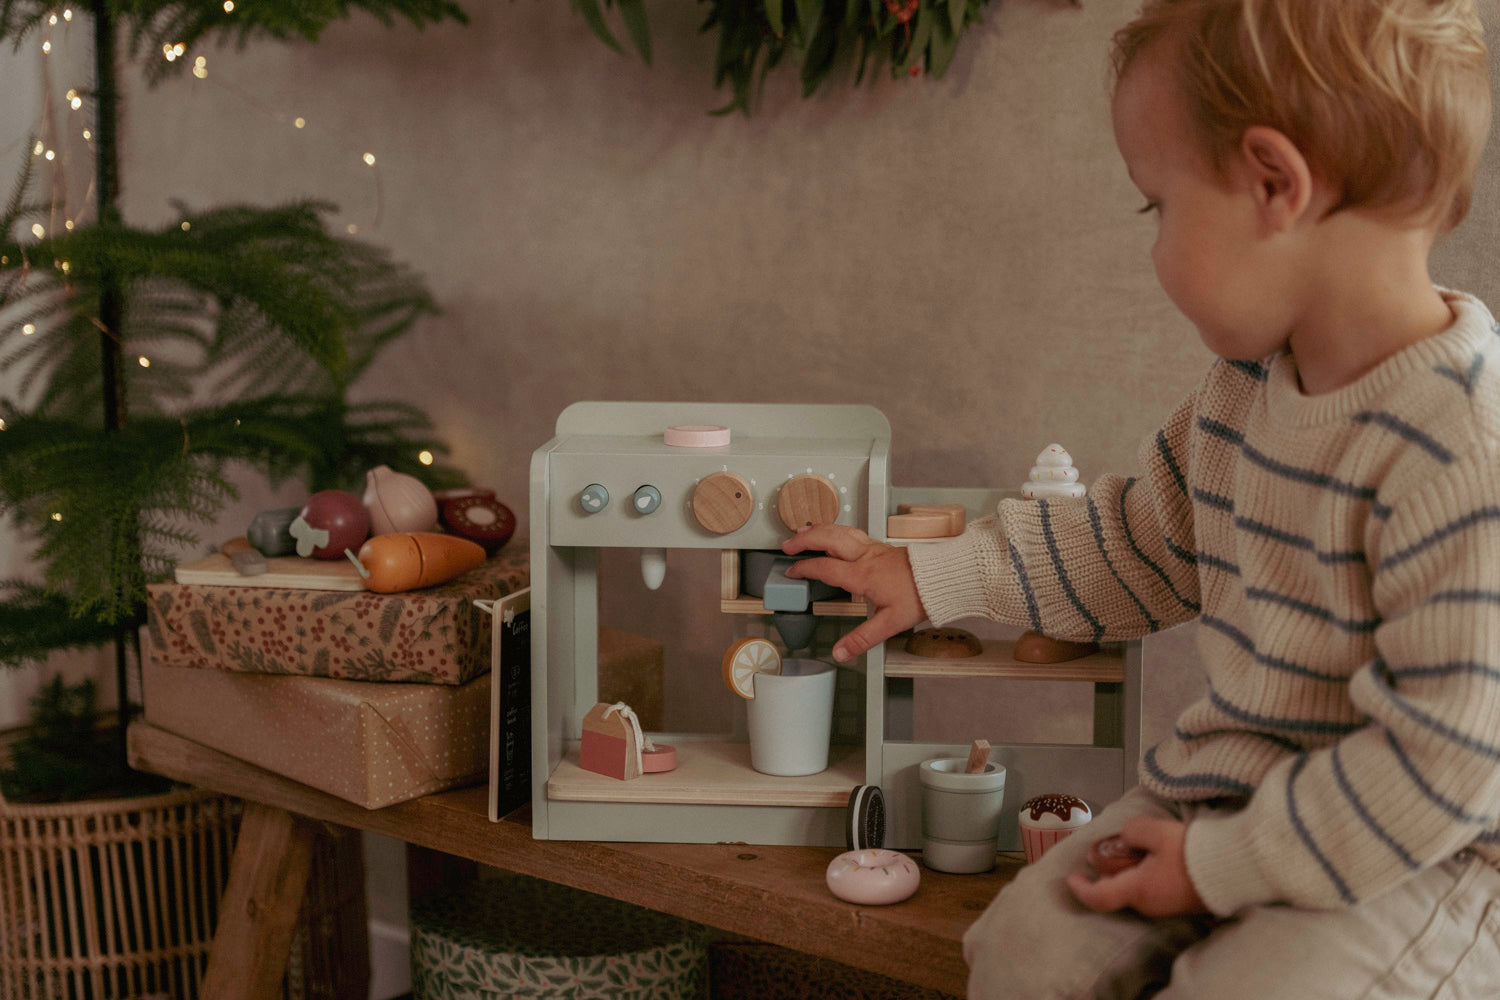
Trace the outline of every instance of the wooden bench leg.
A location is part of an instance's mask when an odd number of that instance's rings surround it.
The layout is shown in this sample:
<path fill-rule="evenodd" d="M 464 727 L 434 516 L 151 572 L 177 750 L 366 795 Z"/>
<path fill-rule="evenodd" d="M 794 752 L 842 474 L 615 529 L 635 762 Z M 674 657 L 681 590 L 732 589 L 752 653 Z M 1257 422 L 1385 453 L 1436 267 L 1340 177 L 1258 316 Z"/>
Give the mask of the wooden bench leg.
<path fill-rule="evenodd" d="M 287 964 L 290 946 L 308 881 L 316 828 L 285 810 L 246 801 L 201 994 L 207 1000 L 252 1000 L 278 995 Z"/>

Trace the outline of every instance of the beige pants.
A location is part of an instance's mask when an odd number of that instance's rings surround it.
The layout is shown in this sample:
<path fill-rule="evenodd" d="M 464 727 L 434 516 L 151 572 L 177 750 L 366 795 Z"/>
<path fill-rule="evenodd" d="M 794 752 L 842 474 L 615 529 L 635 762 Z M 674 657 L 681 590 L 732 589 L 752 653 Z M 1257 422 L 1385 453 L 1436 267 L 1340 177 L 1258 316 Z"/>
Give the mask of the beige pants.
<path fill-rule="evenodd" d="M 1206 807 L 1164 802 L 1136 789 L 1099 814 L 1091 824 L 1064 840 L 1002 890 L 964 937 L 971 1000 L 1049 1000 L 1154 996 L 1162 1000 L 1280 1000 L 1340 998 L 1375 1000 L 1500 1000 L 1500 873 L 1467 852 L 1421 873 L 1380 896 L 1343 910 L 1313 911 L 1278 905 L 1257 906 L 1234 919 L 1196 918 L 1150 920 L 1131 914 L 1096 914 L 1078 905 L 1062 880 L 1067 873 L 1083 868 L 1088 843 L 1118 831 L 1127 816 L 1141 814 L 1189 818 Z"/>

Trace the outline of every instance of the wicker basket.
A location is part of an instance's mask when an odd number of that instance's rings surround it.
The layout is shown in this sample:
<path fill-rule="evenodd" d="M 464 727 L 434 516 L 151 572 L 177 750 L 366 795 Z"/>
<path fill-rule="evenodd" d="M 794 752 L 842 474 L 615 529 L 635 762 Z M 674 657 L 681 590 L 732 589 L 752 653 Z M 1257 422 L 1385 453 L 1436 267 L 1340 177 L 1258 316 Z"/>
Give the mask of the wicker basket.
<path fill-rule="evenodd" d="M 40 805 L 10 803 L 0 796 L 0 1000 L 98 1000 L 143 997 L 197 998 L 228 873 L 241 810 L 239 800 L 206 790 L 182 789 L 150 797 Z M 355 830 L 318 838 L 306 897 L 293 943 L 283 995 L 289 1000 L 312 1000 L 349 995 L 368 981 L 361 843 Z"/>

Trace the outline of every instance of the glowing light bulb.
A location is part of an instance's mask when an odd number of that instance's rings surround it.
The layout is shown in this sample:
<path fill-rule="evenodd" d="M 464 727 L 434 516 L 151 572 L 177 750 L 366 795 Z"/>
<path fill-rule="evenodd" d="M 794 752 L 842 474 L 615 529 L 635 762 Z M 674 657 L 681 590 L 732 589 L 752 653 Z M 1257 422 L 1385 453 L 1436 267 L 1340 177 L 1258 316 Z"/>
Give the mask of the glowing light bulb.
<path fill-rule="evenodd" d="M 34 334 L 36 330 L 35 324 L 27 323 L 22 326 L 22 332 L 24 336 L 29 336 Z"/>
<path fill-rule="evenodd" d="M 59 512 L 53 512 L 50 516 L 53 521 L 59 522 L 63 519 L 63 515 Z"/>
<path fill-rule="evenodd" d="M 32 234 L 39 239 L 45 237 L 46 232 L 44 227 L 39 223 L 35 223 L 31 228 Z"/>
<path fill-rule="evenodd" d="M 3 431 L 7 429 L 7 425 L 4 419 L 0 417 L 0 431 Z"/>
<path fill-rule="evenodd" d="M 70 22 L 72 20 L 73 14 L 72 10 L 70 8 L 63 10 L 63 19 Z"/>
<path fill-rule="evenodd" d="M 65 275 L 71 272 L 71 265 L 69 261 L 60 261 L 58 267 Z"/>
<path fill-rule="evenodd" d="M 351 235 L 355 235 L 358 231 L 358 225 L 351 223 L 346 226 L 346 232 Z"/>
<path fill-rule="evenodd" d="M 296 128 L 301 129 L 305 128 L 306 124 L 307 124 L 305 118 L 298 116 L 300 117 L 295 118 L 293 123 Z"/>
<path fill-rule="evenodd" d="M 45 150 L 44 144 L 39 139 L 33 147 L 33 155 L 39 156 L 43 154 Z"/>
<path fill-rule="evenodd" d="M 47 40 L 42 43 L 42 52 L 45 54 L 50 54 L 52 47 L 51 41 Z"/>
<path fill-rule="evenodd" d="M 91 141 L 92 137 L 91 130 L 85 128 L 82 133 L 82 136 L 85 141 Z"/>
<path fill-rule="evenodd" d="M 368 165 L 374 166 L 376 160 L 374 154 L 367 151 L 363 156 L 363 161 Z"/>
<path fill-rule="evenodd" d="M 185 232 L 190 231 L 191 227 L 190 221 L 184 220 L 180 226 L 181 230 Z"/>
<path fill-rule="evenodd" d="M 172 50 L 175 56 L 180 57 L 184 54 L 185 50 L 183 43 L 175 43 L 172 48 Z"/>
<path fill-rule="evenodd" d="M 150 359 L 145 356 L 138 356 L 138 364 L 143 368 L 149 368 L 151 364 Z"/>
<path fill-rule="evenodd" d="M 65 221 L 64 226 L 69 232 L 73 231 L 75 224 L 73 220 L 70 219 Z"/>
<path fill-rule="evenodd" d="M 207 78 L 206 58 L 202 56 L 196 57 L 193 73 L 197 78 L 202 79 Z"/>
<path fill-rule="evenodd" d="M 73 110 L 77 110 L 81 108 L 83 99 L 75 94 L 69 99 L 70 106 Z"/>
<path fill-rule="evenodd" d="M 421 464 L 431 466 L 434 461 L 434 454 L 429 450 L 424 449 L 418 453 L 418 459 Z"/>
<path fill-rule="evenodd" d="M 55 26 L 58 21 L 58 17 L 55 13 L 49 16 L 49 25 Z"/>
<path fill-rule="evenodd" d="M 223 4 L 223 8 L 226 13 L 231 13 L 234 11 L 235 7 L 233 0 L 226 0 Z"/>
<path fill-rule="evenodd" d="M 55 160 L 56 155 L 54 150 L 48 149 L 45 154 L 45 158 L 49 161 Z"/>

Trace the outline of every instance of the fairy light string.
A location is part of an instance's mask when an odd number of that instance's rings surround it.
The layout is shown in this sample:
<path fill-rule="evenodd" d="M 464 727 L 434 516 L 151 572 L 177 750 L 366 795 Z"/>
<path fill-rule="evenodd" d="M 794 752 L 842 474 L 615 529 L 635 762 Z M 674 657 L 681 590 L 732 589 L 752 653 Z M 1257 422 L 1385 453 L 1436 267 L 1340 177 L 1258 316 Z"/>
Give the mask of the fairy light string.
<path fill-rule="evenodd" d="M 67 232 L 95 213 L 97 194 L 93 132 L 88 126 L 85 106 L 88 89 L 79 85 L 67 87 L 58 102 L 53 61 L 62 59 L 68 75 L 86 72 L 69 62 L 71 27 L 77 18 L 73 9 L 65 6 L 47 15 L 38 41 L 42 107 L 33 128 L 32 156 L 40 161 L 47 180 L 47 220 L 31 225 L 29 234 L 39 242 L 60 228 Z M 321 133 L 338 143 L 348 161 L 369 172 L 374 207 L 369 225 L 378 230 L 383 217 L 384 198 L 379 159 L 375 153 L 329 126 L 313 127 L 306 117 L 269 106 L 248 91 L 210 74 L 206 55 L 192 55 L 191 74 L 195 81 L 215 88 L 258 115 L 300 133 Z M 87 165 L 87 189 L 75 208 L 69 196 L 69 171 L 78 162 L 72 152 L 79 141 L 83 144 L 78 151 Z M 149 53 L 137 61 L 136 69 L 145 69 L 147 60 L 158 58 L 172 63 L 190 56 L 183 43 L 167 43 L 156 53 Z M 52 265 L 66 283 L 72 267 L 69 261 L 57 258 Z M 238 8 L 234 0 L 224 0 L 222 8 L 229 15 Z M 343 226 L 351 236 L 361 231 L 358 223 L 351 221 Z M 31 266 L 26 262 L 18 283 L 23 288 Z M 37 329 L 29 322 L 22 327 L 22 335 L 31 336 Z M 136 361 L 142 367 L 149 367 L 150 359 L 142 354 Z M 0 155 L 26 140 L 17 139 L 0 151 Z M 189 231 L 192 225 L 185 218 L 179 222 L 183 231 Z M 59 114 L 66 116 L 66 125 L 59 125 Z M 0 266 L 9 265 L 8 259 L 0 258 Z"/>

